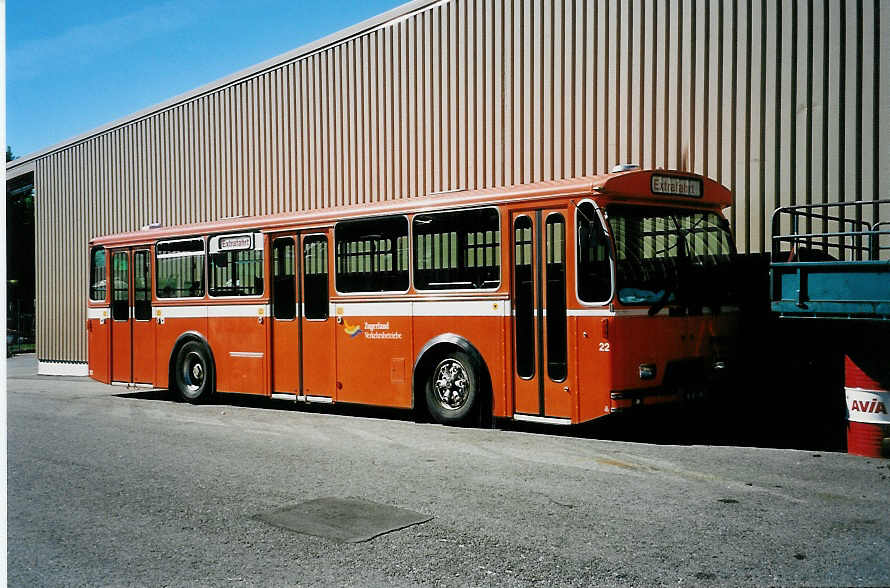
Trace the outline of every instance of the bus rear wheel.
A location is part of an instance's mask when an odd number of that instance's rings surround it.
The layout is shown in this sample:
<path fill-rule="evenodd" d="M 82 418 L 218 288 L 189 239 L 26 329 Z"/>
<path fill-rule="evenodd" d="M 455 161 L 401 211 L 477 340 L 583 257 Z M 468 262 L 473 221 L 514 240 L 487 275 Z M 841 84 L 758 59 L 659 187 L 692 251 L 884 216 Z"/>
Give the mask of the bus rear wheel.
<path fill-rule="evenodd" d="M 461 351 L 454 351 L 443 356 L 435 362 L 426 384 L 426 402 L 430 414 L 437 423 L 449 425 L 466 423 L 474 416 L 479 395 L 479 380 L 473 363 L 468 355 Z"/>
<path fill-rule="evenodd" d="M 180 347 L 176 357 L 174 372 L 174 380 L 177 394 L 181 400 L 193 403 L 202 402 L 210 396 L 214 388 L 214 369 L 209 350 L 203 343 L 196 341 L 188 341 Z"/>

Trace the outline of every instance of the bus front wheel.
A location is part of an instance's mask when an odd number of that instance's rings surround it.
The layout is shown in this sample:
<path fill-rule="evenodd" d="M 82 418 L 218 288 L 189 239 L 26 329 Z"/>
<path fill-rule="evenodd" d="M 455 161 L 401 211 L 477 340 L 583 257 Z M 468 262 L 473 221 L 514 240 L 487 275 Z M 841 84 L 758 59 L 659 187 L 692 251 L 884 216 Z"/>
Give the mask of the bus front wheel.
<path fill-rule="evenodd" d="M 177 393 L 182 400 L 193 403 L 197 403 L 206 400 L 212 392 L 214 387 L 214 369 L 209 350 L 202 342 L 192 340 L 182 345 L 177 354 L 174 371 L 175 384 Z"/>
<path fill-rule="evenodd" d="M 439 358 L 435 363 L 426 384 L 426 398 L 428 410 L 435 421 L 441 424 L 458 424 L 467 422 L 473 416 L 479 394 L 479 380 L 473 362 L 467 354 L 461 351 L 454 351 Z"/>

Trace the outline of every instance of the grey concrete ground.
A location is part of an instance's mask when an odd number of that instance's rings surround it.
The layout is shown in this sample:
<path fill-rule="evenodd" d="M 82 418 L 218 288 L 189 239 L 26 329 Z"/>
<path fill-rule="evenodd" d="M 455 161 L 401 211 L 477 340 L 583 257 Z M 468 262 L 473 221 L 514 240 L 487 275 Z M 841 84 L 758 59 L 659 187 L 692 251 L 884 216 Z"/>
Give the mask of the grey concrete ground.
<path fill-rule="evenodd" d="M 194 406 L 168 401 L 160 393 L 135 393 L 77 378 L 37 377 L 33 356 L 8 360 L 8 569 L 10 585 L 454 585 L 890 585 L 890 462 L 822 452 L 729 447 L 654 445 L 519 430 L 447 428 L 364 410 L 342 413 L 294 408 L 281 402 L 225 397 L 213 404 Z M 352 498 L 409 509 L 433 520 L 358 543 L 343 543 L 284 530 L 253 517 L 317 498 Z"/>

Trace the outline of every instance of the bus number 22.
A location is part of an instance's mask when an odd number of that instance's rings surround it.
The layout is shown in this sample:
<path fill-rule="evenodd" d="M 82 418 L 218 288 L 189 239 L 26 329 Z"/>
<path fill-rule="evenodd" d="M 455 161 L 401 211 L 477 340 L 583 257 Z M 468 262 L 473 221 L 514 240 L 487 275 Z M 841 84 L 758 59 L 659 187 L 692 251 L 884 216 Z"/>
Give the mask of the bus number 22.
<path fill-rule="evenodd" d="M 602 352 L 609 352 L 610 350 L 610 343 L 608 342 L 600 342 L 599 345 L 599 351 Z"/>

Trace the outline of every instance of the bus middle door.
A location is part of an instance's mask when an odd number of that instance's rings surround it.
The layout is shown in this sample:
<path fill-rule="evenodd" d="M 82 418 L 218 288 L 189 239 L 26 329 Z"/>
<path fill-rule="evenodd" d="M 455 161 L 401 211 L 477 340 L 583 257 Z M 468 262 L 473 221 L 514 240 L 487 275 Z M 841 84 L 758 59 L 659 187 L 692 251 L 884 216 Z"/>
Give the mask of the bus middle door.
<path fill-rule="evenodd" d="M 334 335 L 335 322 L 330 316 L 329 289 L 331 262 L 329 251 L 329 235 L 325 233 L 303 234 L 301 269 L 302 276 L 301 299 L 301 318 L 302 328 L 301 347 L 302 393 L 306 400 L 318 402 L 331 402 L 335 396 L 336 355 Z"/>
<path fill-rule="evenodd" d="M 273 324 L 272 345 L 273 392 L 282 394 L 299 395 L 302 399 L 328 403 L 334 396 L 335 382 L 334 341 L 333 322 L 329 315 L 329 273 L 328 236 L 325 232 L 282 236 L 275 239 L 272 248 L 273 296 L 272 301 Z"/>
<path fill-rule="evenodd" d="M 298 236 L 288 235 L 275 238 L 272 244 L 272 347 L 272 393 L 295 395 L 299 393 L 300 371 L 299 351 L 300 325 L 297 314 L 299 306 L 299 294 L 297 290 L 298 258 L 296 254 L 295 240 Z"/>

